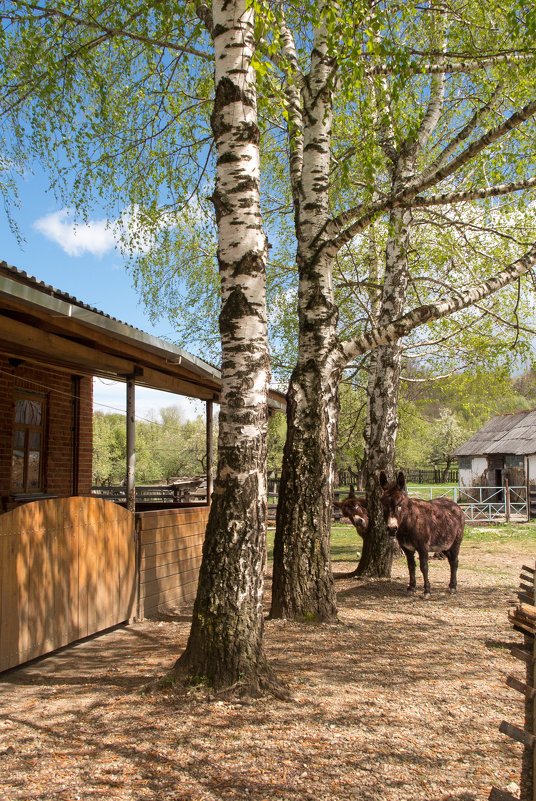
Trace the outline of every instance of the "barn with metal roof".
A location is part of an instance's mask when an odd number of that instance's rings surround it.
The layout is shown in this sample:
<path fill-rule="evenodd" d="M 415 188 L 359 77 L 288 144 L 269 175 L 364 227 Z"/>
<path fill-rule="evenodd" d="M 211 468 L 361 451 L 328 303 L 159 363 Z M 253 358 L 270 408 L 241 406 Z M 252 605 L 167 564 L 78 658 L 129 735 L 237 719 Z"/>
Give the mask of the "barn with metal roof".
<path fill-rule="evenodd" d="M 503 486 L 507 479 L 511 485 L 525 486 L 528 484 L 536 486 L 536 410 L 526 410 L 515 413 L 497 415 L 490 420 L 467 441 L 455 450 L 453 455 L 458 458 L 461 486 Z"/>

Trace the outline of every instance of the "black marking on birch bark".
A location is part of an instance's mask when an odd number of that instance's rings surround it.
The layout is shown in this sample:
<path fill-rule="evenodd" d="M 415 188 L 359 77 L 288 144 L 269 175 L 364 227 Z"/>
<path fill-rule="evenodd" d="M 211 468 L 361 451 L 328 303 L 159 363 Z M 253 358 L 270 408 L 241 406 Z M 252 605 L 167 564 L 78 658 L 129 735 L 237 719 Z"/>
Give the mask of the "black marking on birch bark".
<path fill-rule="evenodd" d="M 225 194 L 220 192 L 218 189 L 215 189 L 211 197 L 215 210 L 216 222 L 219 222 L 222 217 L 233 212 L 233 206 L 227 199 Z"/>
<path fill-rule="evenodd" d="M 253 102 L 249 93 L 243 92 L 241 88 L 227 77 L 225 76 L 219 80 L 216 90 L 213 109 L 210 120 L 212 129 L 216 139 L 224 133 L 234 128 L 234 124 L 226 123 L 222 118 L 222 110 L 227 106 L 233 103 L 241 103 L 246 106 L 253 107 Z M 245 123 L 240 127 L 248 129 L 258 127 L 253 123 Z M 246 141 L 255 141 L 252 139 L 247 139 Z"/>
<path fill-rule="evenodd" d="M 315 142 L 309 142 L 304 148 L 304 152 L 305 152 L 313 150 L 321 154 L 323 154 L 327 153 L 327 148 Z"/>
<path fill-rule="evenodd" d="M 257 312 L 254 306 L 248 301 L 241 288 L 235 287 L 223 303 L 221 312 L 219 318 L 219 325 L 222 336 L 226 334 L 234 338 L 238 332 L 238 327 L 244 317 L 256 316 Z"/>
<path fill-rule="evenodd" d="M 213 33 L 212 31 L 213 39 L 215 39 L 228 31 L 228 28 L 219 23 L 213 27 Z"/>
<path fill-rule="evenodd" d="M 239 142 L 249 142 L 258 145 L 260 138 L 259 128 L 256 123 L 243 121 L 237 128 L 234 141 Z"/>
<path fill-rule="evenodd" d="M 250 276 L 259 273 L 264 272 L 264 263 L 263 254 L 256 251 L 250 251 L 245 254 L 236 263 L 227 263 L 220 260 L 220 271 L 229 270 L 232 277 L 235 278 L 241 275 Z M 255 227 L 260 229 L 260 225 Z"/>
<path fill-rule="evenodd" d="M 223 154 L 217 158 L 217 165 L 228 163 L 240 162 L 242 158 L 241 156 L 231 151 L 228 151 Z"/>
<path fill-rule="evenodd" d="M 252 177 L 248 177 L 240 180 L 232 187 L 227 190 L 228 195 L 229 194 L 245 193 L 258 190 L 258 181 Z M 248 201 L 248 206 L 255 202 L 256 198 L 244 198 L 244 201 Z"/>

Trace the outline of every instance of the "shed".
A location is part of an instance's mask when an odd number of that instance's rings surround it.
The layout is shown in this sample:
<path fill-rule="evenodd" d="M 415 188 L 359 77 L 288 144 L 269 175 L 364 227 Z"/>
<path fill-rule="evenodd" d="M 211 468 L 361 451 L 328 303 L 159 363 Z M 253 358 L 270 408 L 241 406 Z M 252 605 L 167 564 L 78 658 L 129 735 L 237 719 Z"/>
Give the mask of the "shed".
<path fill-rule="evenodd" d="M 491 419 L 467 441 L 456 449 L 453 454 L 458 459 L 460 482 L 460 486 L 478 486 L 501 487 L 507 478 L 510 486 L 529 487 L 536 488 L 536 409 L 514 413 L 497 415 Z"/>
<path fill-rule="evenodd" d="M 134 431 L 135 389 L 138 385 L 204 400 L 207 408 L 207 449 L 210 453 L 212 406 L 221 396 L 221 371 L 180 348 L 121 322 L 13 267 L 0 262 L 0 670 L 4 670 L 116 624 L 188 602 L 194 599 L 210 502 L 176 502 L 144 510 L 135 504 L 134 470 L 135 450 Z M 125 381 L 127 402 L 127 504 L 91 496 L 92 428 L 92 376 Z M 270 391 L 270 408 L 284 410 L 284 394 Z M 210 500 L 211 470 L 209 466 L 207 496 Z"/>

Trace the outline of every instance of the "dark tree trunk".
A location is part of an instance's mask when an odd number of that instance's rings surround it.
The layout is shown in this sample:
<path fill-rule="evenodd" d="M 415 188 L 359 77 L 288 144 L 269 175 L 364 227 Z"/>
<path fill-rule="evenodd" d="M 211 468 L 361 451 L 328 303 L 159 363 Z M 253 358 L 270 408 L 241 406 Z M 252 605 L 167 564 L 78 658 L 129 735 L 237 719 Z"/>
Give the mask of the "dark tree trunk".
<path fill-rule="evenodd" d="M 360 561 L 353 575 L 374 578 L 390 577 L 391 573 L 395 543 L 388 533 L 384 521 L 381 501 L 382 491 L 378 483 L 376 475 L 374 473 L 369 479 L 369 483 L 366 488 L 368 503 L 369 527 L 363 538 L 363 546 Z"/>
<path fill-rule="evenodd" d="M 246 486 L 233 486 L 233 481 L 216 481 L 209 521 L 206 532 L 197 595 L 193 611 L 192 628 L 186 650 L 177 664 L 177 670 L 180 675 L 206 679 L 216 689 L 232 686 L 239 683 L 247 694 L 254 694 L 272 685 L 273 677 L 267 664 L 263 648 L 263 576 L 265 564 L 265 546 L 264 529 L 265 507 L 258 504 L 258 479 L 253 476 Z M 238 528 L 235 523 L 237 515 L 243 522 Z"/>
<path fill-rule="evenodd" d="M 359 576 L 389 577 L 391 573 L 393 554 L 393 544 L 384 522 L 381 501 L 382 492 L 379 483 L 379 473 L 383 469 L 391 479 L 394 475 L 395 446 L 398 427 L 397 414 L 401 359 L 401 349 L 399 344 L 379 347 L 371 360 L 368 396 L 365 461 L 365 487 L 368 500 L 369 518 L 369 526 L 364 538 L 362 554 L 355 574 Z"/>
<path fill-rule="evenodd" d="M 311 383 L 311 374 L 301 375 L 297 367 L 290 383 L 287 410 L 287 436 L 284 452 L 276 521 L 271 618 L 285 617 L 300 620 L 330 621 L 336 619 L 337 612 L 333 579 L 331 570 L 329 537 L 331 525 L 332 499 L 332 444 L 328 435 L 327 408 L 331 405 L 321 400 L 325 398 L 318 375 L 316 382 Z M 303 405 L 304 389 L 307 385 L 308 404 Z"/>

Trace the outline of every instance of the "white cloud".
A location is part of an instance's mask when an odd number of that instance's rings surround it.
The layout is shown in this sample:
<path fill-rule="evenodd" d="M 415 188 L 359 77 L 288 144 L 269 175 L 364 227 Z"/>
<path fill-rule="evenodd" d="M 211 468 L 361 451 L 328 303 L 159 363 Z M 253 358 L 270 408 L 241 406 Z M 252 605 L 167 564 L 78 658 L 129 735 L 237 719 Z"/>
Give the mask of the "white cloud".
<path fill-rule="evenodd" d="M 81 256 L 86 253 L 101 257 L 109 251 L 114 249 L 117 243 L 117 238 L 112 226 L 107 219 L 93 220 L 83 224 L 76 224 L 69 209 L 65 208 L 58 211 L 45 215 L 34 222 L 34 228 L 50 240 L 58 244 L 70 256 Z"/>
<path fill-rule="evenodd" d="M 115 220 L 102 219 L 90 220 L 86 223 L 77 223 L 71 209 L 65 208 L 41 217 L 34 222 L 33 227 L 47 238 L 57 244 L 70 256 L 81 256 L 87 253 L 100 257 L 114 249 L 124 252 L 129 250 L 133 253 L 145 253 L 155 244 L 155 233 L 144 226 L 139 207 L 135 205 L 124 209 Z M 173 227 L 177 221 L 177 215 L 163 210 L 156 228 Z"/>

